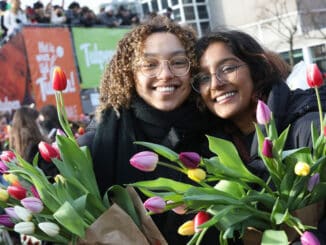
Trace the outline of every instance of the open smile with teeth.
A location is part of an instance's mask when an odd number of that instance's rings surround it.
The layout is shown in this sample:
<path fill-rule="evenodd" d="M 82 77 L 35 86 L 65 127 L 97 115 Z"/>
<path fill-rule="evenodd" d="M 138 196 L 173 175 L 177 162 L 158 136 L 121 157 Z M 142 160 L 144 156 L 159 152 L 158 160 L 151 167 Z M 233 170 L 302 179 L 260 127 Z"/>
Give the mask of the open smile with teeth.
<path fill-rule="evenodd" d="M 177 87 L 175 86 L 162 86 L 154 88 L 159 92 L 171 92 L 175 91 Z"/>
<path fill-rule="evenodd" d="M 228 92 L 220 96 L 219 95 L 216 99 L 215 98 L 216 102 L 220 102 L 229 98 L 235 95 L 236 94 L 233 90 L 232 92 Z"/>

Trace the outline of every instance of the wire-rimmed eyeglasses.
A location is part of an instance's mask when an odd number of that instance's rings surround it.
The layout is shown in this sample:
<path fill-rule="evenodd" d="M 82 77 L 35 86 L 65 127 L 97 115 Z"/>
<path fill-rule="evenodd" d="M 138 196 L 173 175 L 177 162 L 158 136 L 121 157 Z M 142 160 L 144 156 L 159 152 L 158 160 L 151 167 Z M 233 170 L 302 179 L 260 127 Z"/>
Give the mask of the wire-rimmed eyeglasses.
<path fill-rule="evenodd" d="M 149 78 L 155 77 L 159 75 L 162 70 L 162 66 L 164 62 L 167 62 L 168 67 L 171 73 L 176 76 L 183 76 L 185 75 L 189 72 L 190 68 L 190 64 L 191 64 L 188 58 L 184 56 L 175 56 L 167 60 L 163 60 L 152 57 L 150 57 L 142 58 L 138 66 L 138 67 L 143 75 Z"/>
<path fill-rule="evenodd" d="M 225 84 L 229 82 L 233 82 L 236 78 L 238 69 L 243 66 L 244 66 L 248 65 L 244 63 L 240 64 L 232 64 L 224 65 L 220 66 L 217 68 L 215 73 L 207 73 L 201 72 L 196 75 L 195 76 L 192 81 L 192 86 L 195 91 L 199 93 L 202 91 L 205 91 L 211 87 L 212 76 L 215 75 L 216 79 L 218 80 L 220 84 Z"/>

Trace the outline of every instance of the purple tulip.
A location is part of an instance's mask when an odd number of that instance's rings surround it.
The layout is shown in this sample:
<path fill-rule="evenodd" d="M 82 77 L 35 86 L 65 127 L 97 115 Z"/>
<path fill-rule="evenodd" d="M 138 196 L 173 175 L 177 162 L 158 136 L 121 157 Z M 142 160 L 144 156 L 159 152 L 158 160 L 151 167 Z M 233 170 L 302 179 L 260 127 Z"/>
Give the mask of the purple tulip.
<path fill-rule="evenodd" d="M 2 174 L 7 173 L 8 169 L 7 165 L 5 163 L 1 161 L 0 162 L 0 173 Z"/>
<path fill-rule="evenodd" d="M 40 199 L 40 196 L 35 186 L 31 186 L 30 189 L 31 193 L 32 191 L 33 196 Z"/>
<path fill-rule="evenodd" d="M 266 157 L 271 158 L 273 158 L 273 151 L 272 153 L 273 148 L 273 144 L 271 140 L 267 138 L 265 138 L 263 142 L 262 154 Z"/>
<path fill-rule="evenodd" d="M 271 110 L 269 108 L 263 101 L 259 100 L 258 101 L 256 112 L 256 118 L 258 123 L 264 125 L 270 122 L 271 118 Z"/>
<path fill-rule="evenodd" d="M 7 214 L 3 214 L 1 215 L 0 216 L 0 224 L 10 228 L 14 227 L 14 224 L 11 219 L 9 215 Z"/>
<path fill-rule="evenodd" d="M 12 219 L 19 220 L 19 218 L 16 213 L 14 209 L 14 207 L 8 207 L 4 209 L 7 215 L 9 215 Z"/>
<path fill-rule="evenodd" d="M 165 200 L 160 197 L 156 196 L 148 199 L 144 202 L 144 207 L 150 211 L 154 213 L 162 213 L 164 210 L 166 206 Z"/>
<path fill-rule="evenodd" d="M 179 159 L 183 164 L 186 167 L 192 169 L 197 168 L 200 162 L 201 158 L 199 154 L 195 152 L 181 152 L 179 155 Z"/>
<path fill-rule="evenodd" d="M 321 174 L 317 173 L 315 174 L 309 178 L 307 188 L 308 191 L 311 192 L 315 186 L 319 183 L 320 179 L 320 175 Z"/>
<path fill-rule="evenodd" d="M 39 198 L 33 197 L 27 197 L 21 200 L 21 204 L 27 209 L 33 213 L 40 213 L 43 209 L 44 207 L 42 202 Z"/>
<path fill-rule="evenodd" d="M 314 234 L 308 231 L 305 231 L 302 235 L 300 239 L 302 244 L 303 245 L 320 245 L 320 242 L 319 241 Z"/>
<path fill-rule="evenodd" d="M 146 172 L 150 172 L 154 170 L 155 170 L 156 167 L 158 162 L 158 156 L 156 153 L 149 151 L 143 151 L 134 155 L 130 160 L 130 164 L 134 167 L 142 171 Z"/>

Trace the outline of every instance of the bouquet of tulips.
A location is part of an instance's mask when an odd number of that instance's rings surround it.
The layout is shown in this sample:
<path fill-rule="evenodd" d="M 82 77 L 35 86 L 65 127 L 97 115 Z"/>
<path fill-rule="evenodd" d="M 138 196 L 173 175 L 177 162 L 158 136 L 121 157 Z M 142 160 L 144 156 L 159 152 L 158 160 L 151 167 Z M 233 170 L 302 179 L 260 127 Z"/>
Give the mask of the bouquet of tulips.
<path fill-rule="evenodd" d="M 194 218 L 183 224 L 177 232 L 181 235 L 192 236 L 188 244 L 199 244 L 208 228 L 215 227 L 219 232 L 220 244 L 227 244 L 230 239 L 243 239 L 245 244 L 287 244 L 295 239 L 300 238 L 303 245 L 318 245 L 319 241 L 310 230 L 315 229 L 324 209 L 324 202 L 326 195 L 326 182 L 325 178 L 326 158 L 325 120 L 323 118 L 318 89 L 323 83 L 322 75 L 315 64 L 308 69 L 307 78 L 310 85 L 315 88 L 320 112 L 320 133 L 313 123 L 311 129 L 313 149 L 306 147 L 288 150 L 283 150 L 286 141 L 290 126 L 279 135 L 276 129 L 272 113 L 265 103 L 259 100 L 257 107 L 257 114 L 256 134 L 258 141 L 259 154 L 269 174 L 268 181 L 264 180 L 253 174 L 248 170 L 240 158 L 235 146 L 229 141 L 214 137 L 208 136 L 209 148 L 216 156 L 209 158 L 203 158 L 194 152 L 183 152 L 179 154 L 163 146 L 146 142 L 135 142 L 152 150 L 138 153 L 130 159 L 131 165 L 143 171 L 154 171 L 158 163 L 186 174 L 195 184 L 184 183 L 165 178 L 137 182 L 132 184 L 149 197 L 144 203 L 145 208 L 152 214 L 159 213 L 171 210 L 179 214 L 194 213 Z M 160 161 L 160 157 L 168 159 L 169 163 Z"/>
<path fill-rule="evenodd" d="M 55 143 L 51 144 L 44 142 L 39 143 L 39 152 L 43 159 L 56 166 L 59 174 L 55 176 L 46 176 L 37 164 L 39 155 L 38 153 L 31 164 L 12 151 L 4 151 L 0 157 L 0 171 L 8 184 L 2 184 L 0 190 L 0 205 L 4 212 L 0 216 L 0 223 L 5 229 L 12 230 L 23 235 L 30 235 L 42 241 L 49 241 L 62 244 L 93 244 L 97 243 L 106 244 L 119 244 L 137 240 L 139 244 L 148 244 L 154 239 L 164 242 L 164 240 L 150 218 L 145 215 L 145 211 L 140 200 L 135 191 L 131 188 L 126 189 L 120 186 L 112 186 L 102 199 L 97 185 L 90 154 L 87 147 L 79 147 L 70 127 L 64 106 L 62 92 L 67 86 L 66 74 L 58 67 L 54 67 L 52 80 L 56 98 L 59 120 L 64 132 L 58 130 Z M 151 239 L 147 236 L 146 232 L 151 232 Z M 145 225 L 153 229 L 144 229 Z"/>

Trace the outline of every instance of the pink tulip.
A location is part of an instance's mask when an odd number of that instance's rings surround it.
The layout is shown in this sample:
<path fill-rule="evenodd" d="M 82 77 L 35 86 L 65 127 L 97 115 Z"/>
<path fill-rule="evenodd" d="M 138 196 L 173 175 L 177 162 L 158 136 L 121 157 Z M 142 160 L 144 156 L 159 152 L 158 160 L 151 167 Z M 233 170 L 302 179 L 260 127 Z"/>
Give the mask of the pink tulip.
<path fill-rule="evenodd" d="M 265 157 L 272 158 L 273 158 L 273 154 L 272 150 L 273 148 L 273 144 L 271 140 L 267 138 L 265 138 L 263 142 L 262 153 Z"/>
<path fill-rule="evenodd" d="M 166 206 L 165 200 L 160 197 L 156 196 L 148 199 L 144 202 L 144 207 L 150 211 L 154 213 L 162 213 L 164 210 Z"/>
<path fill-rule="evenodd" d="M 32 191 L 33 196 L 40 199 L 40 196 L 35 186 L 31 186 L 30 189 L 31 193 Z"/>
<path fill-rule="evenodd" d="M 256 112 L 256 118 L 258 123 L 264 125 L 270 122 L 271 118 L 271 110 L 269 108 L 263 101 L 259 100 L 258 101 Z"/>
<path fill-rule="evenodd" d="M 320 245 L 320 242 L 319 241 L 313 233 L 308 231 L 305 231 L 302 235 L 300 239 L 302 244 L 303 245 Z"/>
<path fill-rule="evenodd" d="M 181 152 L 179 155 L 179 159 L 183 164 L 186 167 L 192 169 L 197 168 L 200 162 L 201 158 L 199 154 L 195 152 Z"/>
<path fill-rule="evenodd" d="M 16 158 L 15 154 L 11 151 L 3 151 L 0 156 L 0 158 L 4 163 L 8 163 L 16 160 Z"/>
<path fill-rule="evenodd" d="M 33 197 L 27 197 L 21 200 L 21 204 L 27 209 L 33 213 L 40 213 L 43 209 L 44 207 L 42 202 L 39 198 Z"/>
<path fill-rule="evenodd" d="M 320 87 L 323 83 L 323 77 L 317 65 L 318 64 L 309 64 L 307 67 L 306 73 L 307 77 L 307 82 L 309 86 L 309 87 L 313 88 L 314 87 Z"/>
<path fill-rule="evenodd" d="M 38 144 L 38 148 L 41 155 L 44 160 L 48 162 L 51 162 L 51 159 L 54 158 L 60 158 L 60 153 L 51 145 L 43 141 L 42 141 Z"/>
<path fill-rule="evenodd" d="M 197 232 L 201 231 L 201 228 L 198 228 L 198 227 L 206 222 L 212 217 L 209 216 L 211 215 L 206 212 L 201 211 L 199 212 L 198 212 L 194 218 L 194 222 L 195 232 Z"/>
<path fill-rule="evenodd" d="M 171 210 L 173 211 L 177 214 L 182 215 L 186 213 L 187 211 L 186 205 L 182 204 L 182 205 L 176 207 Z M 170 200 L 166 202 L 169 204 L 174 203 L 174 202 Z"/>
<path fill-rule="evenodd" d="M 8 169 L 7 165 L 5 163 L 1 161 L 0 162 L 0 173 L 2 174 L 7 173 Z"/>
<path fill-rule="evenodd" d="M 4 209 L 7 215 L 9 215 L 12 219 L 19 220 L 19 218 L 16 213 L 14 209 L 14 207 L 8 207 Z"/>
<path fill-rule="evenodd" d="M 156 153 L 149 151 L 143 151 L 134 155 L 130 160 L 130 164 L 134 167 L 142 171 L 146 172 L 150 172 L 154 170 L 155 170 L 156 167 L 158 162 L 158 156 Z"/>

